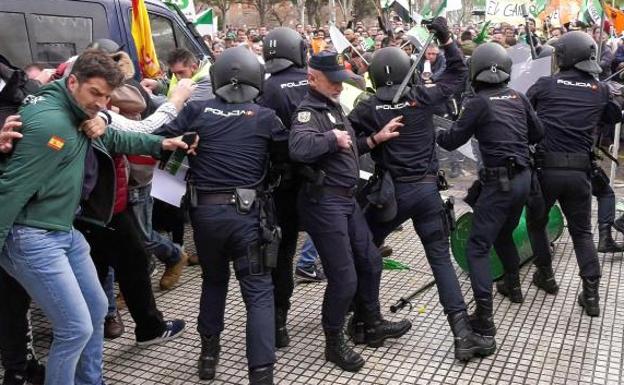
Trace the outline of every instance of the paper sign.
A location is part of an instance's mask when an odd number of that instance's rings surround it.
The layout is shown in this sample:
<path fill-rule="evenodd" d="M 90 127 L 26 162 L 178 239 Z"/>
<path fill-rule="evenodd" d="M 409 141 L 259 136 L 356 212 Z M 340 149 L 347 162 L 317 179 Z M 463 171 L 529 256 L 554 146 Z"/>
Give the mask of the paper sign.
<path fill-rule="evenodd" d="M 515 0 L 486 0 L 485 16 L 486 20 L 492 21 L 494 23 L 506 22 L 513 25 L 524 24 L 524 19 L 522 11 L 522 5 L 526 4 L 528 10 L 529 5 L 529 1 Z"/>
<path fill-rule="evenodd" d="M 158 167 L 155 168 L 152 184 L 151 196 L 165 202 L 177 207 L 181 207 L 182 198 L 186 192 L 186 182 L 185 178 L 189 168 L 187 164 L 183 163 L 175 176 L 167 171 L 162 170 Z"/>

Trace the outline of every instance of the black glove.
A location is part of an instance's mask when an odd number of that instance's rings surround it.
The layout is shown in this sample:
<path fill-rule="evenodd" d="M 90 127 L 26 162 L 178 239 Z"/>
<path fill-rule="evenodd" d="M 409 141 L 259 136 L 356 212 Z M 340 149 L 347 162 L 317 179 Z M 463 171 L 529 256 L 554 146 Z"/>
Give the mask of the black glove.
<path fill-rule="evenodd" d="M 449 31 L 446 19 L 444 17 L 438 16 L 428 23 L 425 24 L 428 29 L 434 34 L 440 44 L 442 45 L 446 44 L 449 39 L 450 35 L 450 31 Z"/>

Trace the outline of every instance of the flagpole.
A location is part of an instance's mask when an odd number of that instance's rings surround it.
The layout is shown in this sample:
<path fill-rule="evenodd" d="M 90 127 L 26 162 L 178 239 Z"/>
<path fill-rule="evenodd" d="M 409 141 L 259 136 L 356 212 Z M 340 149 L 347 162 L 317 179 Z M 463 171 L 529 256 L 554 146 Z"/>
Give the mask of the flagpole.
<path fill-rule="evenodd" d="M 601 10 L 600 31 L 597 53 L 597 60 L 600 64 L 601 59 L 603 42 L 604 27 L 605 15 L 605 11 L 604 0 L 600 0 Z"/>

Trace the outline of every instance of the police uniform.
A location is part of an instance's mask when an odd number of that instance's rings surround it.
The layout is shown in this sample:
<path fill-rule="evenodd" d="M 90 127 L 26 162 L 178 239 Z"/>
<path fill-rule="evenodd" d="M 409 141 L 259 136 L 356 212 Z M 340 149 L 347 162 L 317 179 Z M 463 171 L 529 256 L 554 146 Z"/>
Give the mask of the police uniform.
<path fill-rule="evenodd" d="M 526 217 L 535 258 L 534 262 L 538 269 L 534 276 L 534 283 L 552 293 L 556 293 L 558 288 L 552 274 L 552 255 L 545 229 L 547 222 L 549 209 L 558 201 L 567 220 L 569 231 L 573 241 L 581 276 L 584 280 L 584 292 L 594 289 L 597 297 L 597 283 L 601 273 L 591 230 L 591 185 L 589 176 L 593 138 L 592 134 L 598 122 L 613 123 L 621 119 L 621 109 L 610 101 L 610 96 L 606 86 L 600 83 L 590 74 L 575 68 L 568 68 L 552 76 L 540 78 L 529 90 L 527 94 L 545 128 L 545 136 L 538 148 L 538 158 L 537 165 L 540 171 L 540 181 L 546 210 L 539 212 L 531 209 Z M 597 304 L 589 312 L 593 315 L 599 315 Z M 546 288 L 539 281 L 548 281 L 552 284 Z M 588 282 L 594 287 L 587 287 Z"/>
<path fill-rule="evenodd" d="M 381 256 L 372 241 L 372 237 L 363 214 L 355 198 L 359 172 L 358 156 L 369 150 L 366 138 L 356 140 L 353 130 L 340 105 L 311 88 L 297 110 L 290 133 L 289 150 L 291 159 L 308 165 L 311 170 L 298 196 L 298 213 L 304 228 L 311 237 L 319 253 L 328 282 L 323 302 L 322 323 L 326 338 L 326 359 L 349 371 L 358 371 L 364 364 L 363 359 L 345 345 L 342 329 L 346 315 L 352 302 L 362 311 L 368 325 L 375 327 L 390 326 L 381 317 L 379 301 L 379 288 L 382 266 Z M 311 58 L 309 66 L 321 72 L 335 83 L 343 81 L 349 78 L 337 55 L 324 52 Z M 345 130 L 352 137 L 353 144 L 348 150 L 338 147 L 334 129 Z M 402 336 L 412 325 L 393 325 Z"/>
<path fill-rule="evenodd" d="M 411 217 L 415 229 L 421 240 L 434 274 L 439 291 L 440 299 L 446 315 L 467 310 L 450 258 L 447 218 L 437 185 L 438 163 L 435 151 L 435 132 L 432 120 L 433 113 L 437 108 L 442 103 L 463 84 L 466 68 L 458 49 L 454 43 L 446 47 L 447 67 L 434 86 L 415 86 L 396 104 L 391 103 L 392 92 L 385 98 L 381 95 L 373 96 L 357 105 L 349 115 L 349 119 L 358 137 L 368 137 L 375 134 L 393 118 L 403 116 L 404 125 L 399 131 L 399 136 L 373 149 L 372 156 L 378 170 L 390 173 L 394 183 L 397 214 L 394 218 L 386 218 L 381 220 L 374 209 L 369 209 L 366 216 L 376 245 L 380 246 L 391 232 Z M 378 66 L 393 65 L 390 58 L 378 64 L 376 57 L 371 65 L 374 70 Z M 382 93 L 385 84 L 380 84 L 377 91 Z M 386 48 L 377 54 L 384 55 Z"/>
<path fill-rule="evenodd" d="M 477 307 L 472 319 L 473 327 L 482 333 L 494 335 L 495 329 L 492 318 L 492 282 L 489 257 L 490 249 L 495 246 L 505 270 L 504 283 L 498 286 L 499 292 L 516 302 L 523 302 L 518 275 L 519 269 L 519 256 L 511 234 L 517 225 L 523 208 L 529 196 L 531 181 L 531 172 L 529 166 L 529 144 L 537 142 L 543 136 L 543 129 L 526 97 L 521 93 L 507 87 L 506 83 L 511 74 L 511 59 L 505 50 L 495 43 L 488 43 L 477 48 L 471 58 L 470 77 L 476 92 L 465 100 L 459 117 L 450 130 L 440 132 L 436 143 L 448 150 L 454 150 L 475 136 L 478 141 L 484 167 L 479 172 L 480 193 L 473 205 L 473 222 L 466 249 L 472 288 Z"/>
<path fill-rule="evenodd" d="M 277 268 L 272 271 L 275 288 L 275 300 L 277 328 L 276 347 L 286 347 L 289 342 L 286 326 L 286 316 L 290 306 L 290 299 L 294 290 L 293 269 L 293 263 L 299 230 L 299 223 L 297 211 L 293 208 L 297 207 L 297 196 L 301 182 L 295 164 L 291 162 L 285 162 L 279 166 L 282 176 L 280 184 L 274 193 L 277 219 L 282 231 L 282 238 L 278 252 Z M 290 129 L 293 114 L 297 107 L 303 99 L 308 90 L 307 69 L 293 66 L 272 75 L 265 82 L 263 96 L 259 103 L 264 106 L 273 109 L 286 127 Z"/>
<path fill-rule="evenodd" d="M 482 90 L 465 102 L 462 114 L 451 130 L 440 133 L 436 142 L 448 150 L 455 149 L 467 141 L 474 135 L 478 141 L 484 167 L 479 173 L 481 192 L 474 207 L 473 224 L 467 247 L 467 253 L 471 274 L 471 280 L 475 298 L 491 298 L 491 278 L 489 264 L 489 254 L 491 247 L 495 245 L 505 269 L 506 274 L 517 275 L 519 267 L 518 253 L 512 238 L 512 233 L 517 225 L 524 205 L 528 199 L 531 178 L 529 166 L 529 143 L 535 143 L 542 137 L 543 129 L 528 101 L 524 95 L 505 86 L 500 86 Z"/>
<path fill-rule="evenodd" d="M 200 379 L 213 379 L 219 352 L 219 336 L 224 328 L 224 311 L 230 271 L 229 262 L 233 261 L 234 269 L 247 310 L 247 355 L 251 384 L 272 384 L 272 365 L 275 361 L 274 318 L 273 287 L 270 268 L 265 266 L 259 247 L 262 243 L 261 226 L 262 206 L 270 204 L 261 198 L 265 182 L 270 154 L 279 154 L 280 145 L 286 153 L 287 134 L 275 112 L 251 102 L 252 96 L 242 97 L 250 100 L 238 102 L 235 97 L 228 101 L 228 87 L 235 88 L 240 85 L 224 84 L 225 91 L 219 88 L 224 82 L 229 83 L 229 74 L 219 75 L 230 61 L 250 60 L 244 52 L 226 50 L 214 65 L 213 84 L 218 97 L 204 102 L 191 102 L 185 107 L 176 120 L 165 127 L 173 136 L 192 131 L 199 135 L 198 155 L 189 159 L 189 198 L 191 223 L 203 276 L 202 291 L 198 321 L 198 331 L 202 339 L 202 354 L 200 358 Z M 253 380 L 257 368 L 271 368 L 271 380 L 266 382 Z M 254 189 L 258 195 L 253 197 Z"/>

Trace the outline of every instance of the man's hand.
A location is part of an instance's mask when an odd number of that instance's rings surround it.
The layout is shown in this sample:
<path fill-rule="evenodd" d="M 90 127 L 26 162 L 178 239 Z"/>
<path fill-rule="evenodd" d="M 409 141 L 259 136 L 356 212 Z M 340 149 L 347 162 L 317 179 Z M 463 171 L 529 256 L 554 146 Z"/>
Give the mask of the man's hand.
<path fill-rule="evenodd" d="M 144 88 L 150 92 L 154 92 L 158 86 L 158 81 L 151 79 L 145 78 L 147 79 L 143 79 L 140 83 Z"/>
<path fill-rule="evenodd" d="M 85 135 L 91 139 L 97 138 L 103 135 L 106 131 L 107 125 L 103 118 L 96 116 L 95 118 L 85 121 L 80 125 L 79 130 L 83 132 Z"/>
<path fill-rule="evenodd" d="M 190 147 L 184 142 L 182 140 L 182 136 L 177 137 L 173 138 L 164 139 L 162 142 L 162 149 L 168 151 L 174 151 L 178 149 L 182 149 L 187 150 L 187 154 L 192 155 L 196 155 L 196 151 L 199 141 L 199 135 L 197 135 L 194 143 Z"/>
<path fill-rule="evenodd" d="M 401 122 L 404 116 L 398 116 L 389 121 L 382 129 L 368 138 L 367 142 L 370 148 L 373 148 L 376 144 L 380 144 L 384 142 L 399 136 L 399 132 L 397 130 L 404 126 L 404 123 Z"/>
<path fill-rule="evenodd" d="M 338 147 L 342 149 L 349 149 L 352 145 L 352 141 L 350 136 L 348 132 L 336 129 L 332 130 L 336 137 Z"/>
<path fill-rule="evenodd" d="M 19 115 L 10 115 L 6 120 L 0 132 L 0 153 L 10 153 L 13 147 L 13 141 L 21 138 L 24 136 L 20 133 L 15 131 L 22 126 L 21 119 Z"/>
<path fill-rule="evenodd" d="M 450 35 L 450 31 L 449 31 L 446 19 L 444 17 L 438 16 L 432 20 L 430 24 L 426 25 L 430 32 L 434 33 L 438 41 L 442 45 L 447 45 L 451 42 Z"/>
<path fill-rule="evenodd" d="M 171 95 L 169 101 L 174 104 L 177 110 L 180 111 L 185 103 L 190 97 L 196 87 L 196 83 L 190 79 L 181 79 L 173 90 Z"/>

